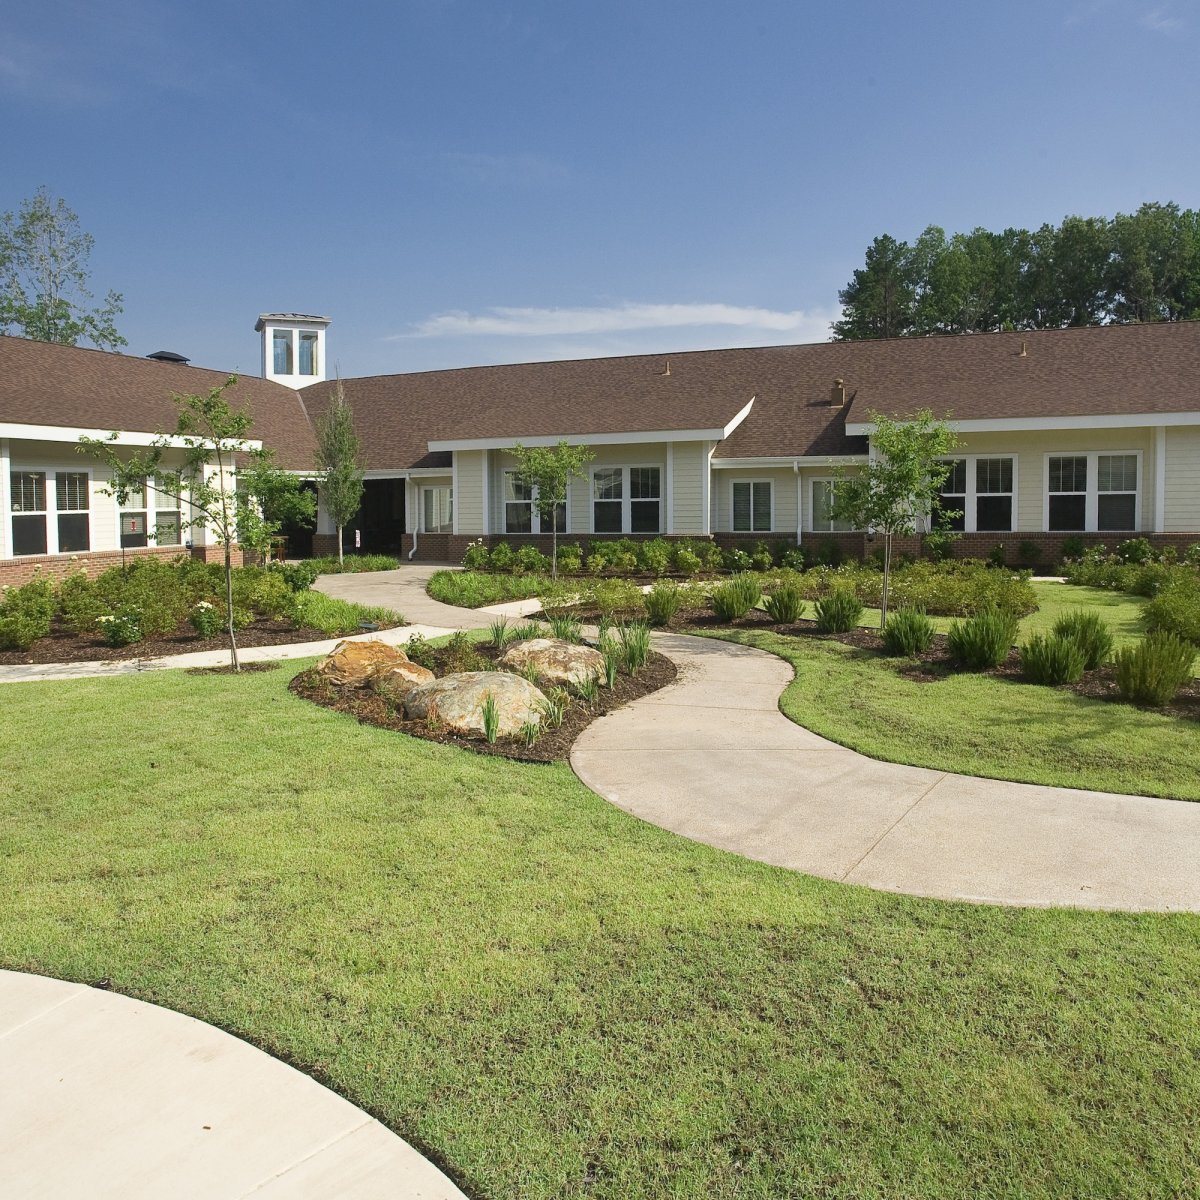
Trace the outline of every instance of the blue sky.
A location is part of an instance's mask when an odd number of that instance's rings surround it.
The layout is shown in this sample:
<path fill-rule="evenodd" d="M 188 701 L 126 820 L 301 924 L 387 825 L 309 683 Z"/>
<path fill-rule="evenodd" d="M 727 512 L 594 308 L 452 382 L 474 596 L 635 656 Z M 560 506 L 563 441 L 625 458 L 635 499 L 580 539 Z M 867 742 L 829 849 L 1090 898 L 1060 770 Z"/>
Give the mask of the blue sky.
<path fill-rule="evenodd" d="M 1193 0 L 1042 0 L 1036 3 L 718 3 L 707 0 L 413 0 L 276 4 L 139 2 L 14 4 L 0 8 L 0 118 L 5 148 L 0 210 L 11 210 L 43 184 L 67 200 L 95 238 L 93 289 L 123 291 L 129 354 L 174 349 L 201 365 L 258 372 L 257 312 L 282 309 L 330 314 L 329 356 L 346 376 L 497 362 L 822 340 L 837 309 L 837 295 L 878 233 L 912 239 L 931 222 L 949 230 L 1058 222 L 1065 214 L 1110 215 L 1150 199 L 1200 205 L 1195 115 L 1200 112 L 1200 12 Z"/>

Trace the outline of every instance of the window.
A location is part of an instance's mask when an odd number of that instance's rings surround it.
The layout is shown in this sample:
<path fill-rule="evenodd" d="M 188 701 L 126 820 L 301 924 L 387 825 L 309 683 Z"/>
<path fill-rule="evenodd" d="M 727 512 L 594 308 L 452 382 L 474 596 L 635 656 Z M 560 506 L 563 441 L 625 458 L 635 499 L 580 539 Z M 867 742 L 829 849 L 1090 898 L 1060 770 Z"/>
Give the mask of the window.
<path fill-rule="evenodd" d="M 520 482 L 516 471 L 504 471 L 505 520 L 505 532 L 512 534 L 550 532 L 551 522 L 543 519 L 534 502 L 538 490 Z M 553 530 L 560 533 L 566 532 L 566 503 L 560 503 L 555 508 L 553 519 Z"/>
<path fill-rule="evenodd" d="M 593 532 L 598 533 L 621 533 L 623 529 L 622 517 L 624 472 L 622 468 L 602 468 L 595 471 L 593 477 Z"/>
<path fill-rule="evenodd" d="M 181 541 L 181 530 L 182 524 L 178 498 L 155 488 L 154 493 L 154 540 L 157 545 L 179 545 Z"/>
<path fill-rule="evenodd" d="M 1088 459 L 1086 455 L 1074 456 L 1051 456 L 1048 461 L 1048 531 L 1082 531 L 1086 529 Z"/>
<path fill-rule="evenodd" d="M 273 373 L 278 375 L 282 374 L 293 375 L 293 342 L 291 330 L 274 330 L 273 335 Z"/>
<path fill-rule="evenodd" d="M 732 484 L 732 527 L 735 532 L 769 532 L 772 528 L 772 484 L 768 481 L 739 481 Z"/>
<path fill-rule="evenodd" d="M 1013 459 L 1009 457 L 997 458 L 979 458 L 975 460 L 975 530 L 980 531 L 1011 531 L 1013 527 Z"/>
<path fill-rule="evenodd" d="M 299 335 L 299 374 L 311 376 L 318 374 L 317 353 L 317 342 L 318 336 L 316 332 L 308 332 L 302 331 Z"/>
<path fill-rule="evenodd" d="M 1138 472 L 1137 454 L 1097 455 L 1097 529 L 1103 531 L 1133 531 L 1136 527 Z"/>
<path fill-rule="evenodd" d="M 147 547 L 148 541 L 147 516 L 148 512 L 146 484 L 144 480 L 138 489 L 131 490 L 120 507 L 120 545 L 122 549 Z"/>
<path fill-rule="evenodd" d="M 942 486 L 932 515 L 935 528 L 960 532 L 966 529 L 967 469 L 967 460 L 957 459 L 950 462 L 950 471 Z"/>
<path fill-rule="evenodd" d="M 1046 527 L 1049 532 L 1132 532 L 1138 528 L 1140 516 L 1140 453 L 1126 451 L 1116 453 L 1096 452 L 1067 455 L 1048 455 L 1046 461 Z"/>
<path fill-rule="evenodd" d="M 661 468 L 656 466 L 598 468 L 593 471 L 593 533 L 660 533 L 662 526 Z"/>
<path fill-rule="evenodd" d="M 450 486 L 423 488 L 423 533 L 453 533 L 453 494 Z"/>
<path fill-rule="evenodd" d="M 58 539 L 58 549 L 60 553 L 84 552 L 90 550 L 89 495 L 89 475 L 85 472 L 58 472 L 55 477 Z"/>
<path fill-rule="evenodd" d="M 47 554 L 46 472 L 13 472 L 10 474 L 13 554 L 18 555 Z"/>
<path fill-rule="evenodd" d="M 833 485 L 835 481 L 826 479 L 812 481 L 812 529 L 817 532 L 845 532 L 850 530 L 850 524 L 844 520 L 833 520 L 830 514 L 833 500 Z"/>

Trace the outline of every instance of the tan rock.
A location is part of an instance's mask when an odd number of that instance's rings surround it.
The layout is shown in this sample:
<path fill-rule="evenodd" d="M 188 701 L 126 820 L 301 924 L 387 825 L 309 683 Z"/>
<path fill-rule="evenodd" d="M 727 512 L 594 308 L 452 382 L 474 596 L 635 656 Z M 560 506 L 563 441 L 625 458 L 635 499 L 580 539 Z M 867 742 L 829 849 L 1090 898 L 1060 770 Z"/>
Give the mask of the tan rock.
<path fill-rule="evenodd" d="M 604 677 L 604 657 L 597 649 L 559 639 L 549 638 L 534 638 L 517 643 L 510 647 L 500 660 L 502 665 L 511 670 L 524 673 L 531 666 L 542 681 L 556 685 L 577 684 L 591 678 L 598 680 Z"/>
<path fill-rule="evenodd" d="M 528 722 L 540 722 L 545 695 L 521 676 L 502 671 L 480 671 L 450 674 L 412 689 L 404 699 L 408 718 L 436 722 L 453 731 L 477 737 L 484 737 L 483 706 L 488 695 L 493 696 L 496 704 L 498 736 L 515 736 Z"/>
<path fill-rule="evenodd" d="M 389 700 L 399 702 L 414 688 L 433 681 L 436 677 L 432 671 L 418 664 L 406 660 L 401 662 L 387 663 L 377 667 L 368 678 L 369 686 Z"/>
<path fill-rule="evenodd" d="M 342 686 L 361 686 L 378 669 L 409 661 L 402 650 L 379 641 L 341 641 L 331 653 L 319 662 L 317 668 L 319 674 L 333 683 Z"/>

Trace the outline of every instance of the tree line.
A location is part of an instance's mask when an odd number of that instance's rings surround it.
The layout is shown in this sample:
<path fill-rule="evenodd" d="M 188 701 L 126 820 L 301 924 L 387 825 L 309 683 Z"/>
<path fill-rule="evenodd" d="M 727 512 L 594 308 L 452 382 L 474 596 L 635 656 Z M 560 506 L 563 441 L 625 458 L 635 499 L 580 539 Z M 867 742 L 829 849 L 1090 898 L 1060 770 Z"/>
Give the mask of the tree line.
<path fill-rule="evenodd" d="M 1200 211 L 1180 209 L 1176 204 L 1145 203 L 1133 213 L 1108 218 L 1068 216 L 1057 226 L 1045 224 L 1035 231 L 1010 227 L 998 233 L 981 228 L 948 237 L 943 229 L 931 225 L 911 244 L 886 235 L 875 238 L 866 252 L 864 265 L 839 294 L 843 316 L 831 326 L 835 340 L 844 340 L 1180 320 L 1200 318 Z"/>

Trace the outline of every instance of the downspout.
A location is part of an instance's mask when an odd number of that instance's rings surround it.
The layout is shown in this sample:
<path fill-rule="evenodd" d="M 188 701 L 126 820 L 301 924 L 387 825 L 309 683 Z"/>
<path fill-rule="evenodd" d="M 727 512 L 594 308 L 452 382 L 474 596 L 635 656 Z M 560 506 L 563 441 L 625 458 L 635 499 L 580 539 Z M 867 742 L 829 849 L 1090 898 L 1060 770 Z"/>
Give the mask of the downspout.
<path fill-rule="evenodd" d="M 408 561 L 412 561 L 418 549 L 418 540 L 419 520 L 420 514 L 418 510 L 420 506 L 414 502 L 413 523 L 413 544 L 407 556 Z M 404 477 L 406 481 L 406 490 L 411 490 L 415 496 L 419 494 L 419 489 L 415 488 L 409 489 L 408 486 L 411 482 L 411 475 L 406 473 Z M 406 503 L 406 513 L 408 511 Z"/>
<path fill-rule="evenodd" d="M 796 481 L 796 521 L 797 525 L 796 534 L 796 545 L 800 546 L 802 542 L 802 530 L 803 520 L 802 497 L 803 488 L 798 459 L 793 459 L 793 469 Z"/>

